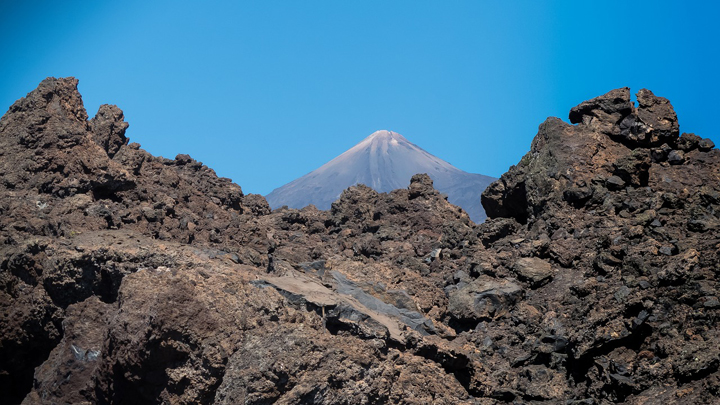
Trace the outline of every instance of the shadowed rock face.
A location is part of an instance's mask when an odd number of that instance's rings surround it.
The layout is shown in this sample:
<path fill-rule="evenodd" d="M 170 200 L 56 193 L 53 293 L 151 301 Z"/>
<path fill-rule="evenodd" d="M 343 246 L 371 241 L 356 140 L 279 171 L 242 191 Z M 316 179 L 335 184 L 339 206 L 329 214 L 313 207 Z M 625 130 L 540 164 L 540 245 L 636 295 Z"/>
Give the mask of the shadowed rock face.
<path fill-rule="evenodd" d="M 541 125 L 528 154 L 482 194 L 489 220 L 479 226 L 438 192 L 427 175 L 413 176 L 409 187 L 383 194 L 363 185 L 347 188 L 326 212 L 314 208 L 270 210 L 263 196 L 243 195 L 241 188 L 184 154 L 172 160 L 152 156 L 126 139 L 123 113 L 115 106 L 105 106 L 89 121 L 73 79 L 49 79 L 11 107 L 0 123 L 0 389 L 7 403 L 406 403 L 631 403 L 717 403 L 720 399 L 720 360 L 718 280 L 720 265 L 720 154 L 709 139 L 678 133 L 677 118 L 668 101 L 641 89 L 634 107 L 627 89 L 618 89 L 571 109 L 569 124 L 553 117 Z"/>

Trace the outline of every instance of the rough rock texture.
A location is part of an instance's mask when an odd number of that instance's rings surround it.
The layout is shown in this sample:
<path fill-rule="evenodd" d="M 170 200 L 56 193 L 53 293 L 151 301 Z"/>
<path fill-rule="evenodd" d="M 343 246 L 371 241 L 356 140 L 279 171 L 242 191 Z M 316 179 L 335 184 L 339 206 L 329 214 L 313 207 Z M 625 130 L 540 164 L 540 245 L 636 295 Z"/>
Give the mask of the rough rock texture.
<path fill-rule="evenodd" d="M 6 403 L 350 403 L 585 404 L 716 403 L 720 400 L 719 273 L 720 265 L 720 154 L 711 141 L 688 133 L 678 137 L 678 120 L 668 101 L 642 89 L 634 107 L 628 89 L 618 89 L 571 109 L 571 125 L 553 117 L 542 124 L 529 153 L 482 194 L 489 220 L 478 226 L 434 189 L 429 177 L 416 175 L 408 188 L 380 194 L 365 186 L 347 188 L 329 211 L 284 209 L 272 211 L 262 196 L 244 195 L 240 188 L 184 154 L 172 160 L 151 156 L 125 137 L 126 124 L 119 108 L 106 105 L 89 121 L 73 79 L 49 79 L 13 105 L 0 121 L 0 386 Z"/>

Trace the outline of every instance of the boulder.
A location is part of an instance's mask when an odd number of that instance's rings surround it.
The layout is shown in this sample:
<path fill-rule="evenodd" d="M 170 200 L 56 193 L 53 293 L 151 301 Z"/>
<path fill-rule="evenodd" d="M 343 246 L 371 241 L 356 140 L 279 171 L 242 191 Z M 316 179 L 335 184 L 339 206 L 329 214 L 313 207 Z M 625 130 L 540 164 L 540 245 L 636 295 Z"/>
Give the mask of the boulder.
<path fill-rule="evenodd" d="M 90 120 L 89 124 L 93 133 L 93 140 L 107 152 L 108 156 L 112 158 L 119 150 L 122 146 L 127 145 L 129 139 L 125 137 L 125 132 L 129 124 L 125 122 L 123 112 L 116 105 L 102 104 L 94 118 Z"/>
<path fill-rule="evenodd" d="M 518 259 L 513 266 L 513 270 L 520 280 L 527 282 L 531 285 L 532 288 L 536 288 L 550 281 L 552 278 L 555 272 L 550 264 L 544 260 L 537 258 L 526 258 L 528 257 Z"/>
<path fill-rule="evenodd" d="M 507 314 L 522 297 L 524 293 L 522 287 L 510 279 L 496 279 L 485 276 L 481 277 L 449 294 L 448 312 L 454 317 L 463 321 L 473 321 L 490 320 L 497 319 Z"/>

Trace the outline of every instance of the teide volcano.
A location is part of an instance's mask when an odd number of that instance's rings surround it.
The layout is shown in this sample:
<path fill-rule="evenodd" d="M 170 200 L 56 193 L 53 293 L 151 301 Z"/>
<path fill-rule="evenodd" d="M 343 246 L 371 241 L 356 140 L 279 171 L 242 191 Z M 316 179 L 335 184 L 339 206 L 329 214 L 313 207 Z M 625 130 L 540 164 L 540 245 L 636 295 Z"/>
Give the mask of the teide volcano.
<path fill-rule="evenodd" d="M 407 187 L 413 174 L 426 173 L 433 179 L 436 189 L 448 195 L 448 201 L 463 208 L 475 222 L 485 221 L 486 215 L 480 202 L 480 195 L 486 187 L 496 179 L 487 176 L 465 172 L 436 157 L 414 144 L 398 133 L 382 130 L 372 134 L 350 149 L 319 168 L 285 185 L 274 190 L 266 196 L 268 202 L 273 209 L 285 205 L 291 208 L 301 208 L 311 204 L 320 209 L 329 209 L 332 202 L 336 200 L 345 188 L 358 184 L 364 184 L 380 192 L 388 192 L 395 189 Z"/>

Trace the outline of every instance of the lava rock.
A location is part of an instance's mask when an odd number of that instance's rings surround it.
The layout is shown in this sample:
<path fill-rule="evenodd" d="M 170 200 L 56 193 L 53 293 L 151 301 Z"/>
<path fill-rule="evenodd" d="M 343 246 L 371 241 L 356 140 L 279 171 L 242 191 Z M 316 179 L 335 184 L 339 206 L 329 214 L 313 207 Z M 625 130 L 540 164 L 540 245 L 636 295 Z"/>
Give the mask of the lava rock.
<path fill-rule="evenodd" d="M 711 140 L 707 138 L 702 138 L 698 143 L 698 148 L 702 151 L 708 151 L 714 148 L 715 146 L 714 142 Z"/>
<path fill-rule="evenodd" d="M 111 158 L 117 153 L 122 146 L 127 145 L 128 140 L 125 136 L 125 132 L 129 125 L 124 119 L 123 112 L 115 105 L 102 104 L 96 115 L 89 123 L 93 133 L 93 140 L 104 149 Z"/>
<path fill-rule="evenodd" d="M 677 143 L 679 149 L 685 152 L 688 152 L 697 148 L 701 139 L 700 137 L 692 133 L 683 133 L 678 140 Z"/>
<path fill-rule="evenodd" d="M 613 90 L 603 95 L 584 102 L 571 109 L 569 115 L 569 119 L 571 123 L 576 124 L 594 118 L 599 118 L 607 121 L 609 116 L 617 123 L 625 116 L 631 113 L 632 109 L 632 103 L 630 100 L 630 89 L 626 87 Z"/>
<path fill-rule="evenodd" d="M 510 280 L 497 280 L 482 276 L 450 294 L 448 310 L 455 318 L 465 321 L 493 320 L 505 315 L 524 295 L 523 289 L 517 284 Z"/>
<path fill-rule="evenodd" d="M 279 208 L 272 212 L 262 196 L 245 195 L 240 187 L 184 154 L 172 160 L 152 156 L 136 143 L 126 144 L 121 110 L 107 105 L 89 121 L 74 79 L 49 79 L 10 108 L 0 121 L 0 390 L 7 403 L 517 403 L 718 403 L 720 399 L 718 304 L 720 155 L 709 143 L 686 134 L 677 139 L 677 119 L 669 102 L 643 89 L 635 109 L 626 89 L 619 89 L 573 108 L 570 124 L 551 117 L 541 124 L 527 154 L 481 195 L 490 219 L 478 225 L 437 191 L 427 176 L 416 175 L 410 187 L 381 194 L 360 184 L 346 189 L 329 210 Z M 671 152 L 684 154 L 685 164 L 668 164 Z"/>
<path fill-rule="evenodd" d="M 615 191 L 620 190 L 624 188 L 626 184 L 624 180 L 618 176 L 613 175 L 609 177 L 606 181 L 606 185 L 609 190 Z"/>
<path fill-rule="evenodd" d="M 649 137 L 647 140 L 651 144 L 673 143 L 678 136 L 679 132 L 679 127 L 676 114 L 670 102 L 665 98 L 656 96 L 649 90 L 645 89 L 641 89 L 636 95 L 638 103 L 637 114 L 638 118 L 649 128 Z"/>
<path fill-rule="evenodd" d="M 684 154 L 682 151 L 678 150 L 673 150 L 669 152 L 667 159 L 670 164 L 677 165 L 682 164 L 685 160 Z"/>
<path fill-rule="evenodd" d="M 543 260 L 538 258 L 520 258 L 514 263 L 513 270 L 517 275 L 520 280 L 530 283 L 532 288 L 536 288 L 550 281 L 555 273 L 550 264 Z"/>
<path fill-rule="evenodd" d="M 412 199 L 420 197 L 426 197 L 436 192 L 433 187 L 433 180 L 426 174 L 415 174 L 411 179 L 409 187 L 409 198 Z"/>

